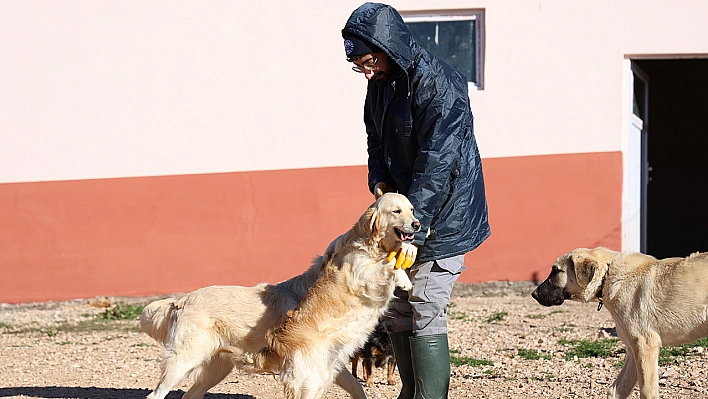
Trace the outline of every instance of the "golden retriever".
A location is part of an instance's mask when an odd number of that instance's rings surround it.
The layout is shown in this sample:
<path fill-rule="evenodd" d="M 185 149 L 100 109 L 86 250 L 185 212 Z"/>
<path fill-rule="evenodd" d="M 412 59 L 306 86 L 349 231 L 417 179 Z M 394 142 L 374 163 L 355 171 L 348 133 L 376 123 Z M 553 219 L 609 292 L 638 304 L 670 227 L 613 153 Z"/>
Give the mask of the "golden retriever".
<path fill-rule="evenodd" d="M 224 379 L 232 371 L 234 364 L 227 354 L 214 351 L 225 345 L 249 353 L 256 353 L 267 345 L 266 334 L 284 321 L 288 313 L 300 303 L 326 266 L 325 258 L 330 258 L 341 237 L 331 243 L 323 256 L 317 257 L 310 268 L 302 274 L 275 285 L 263 283 L 252 287 L 234 286 L 214 286 L 202 288 L 178 299 L 170 298 L 156 301 L 146 306 L 141 316 L 141 329 L 164 346 L 160 380 L 155 390 L 149 395 L 147 399 L 162 399 L 186 377 L 190 376 L 194 383 L 185 394 L 183 399 L 201 399 L 207 391 Z M 352 399 L 365 399 L 366 395 L 358 381 L 345 368 L 336 373 L 335 382 L 351 395 Z M 378 234 L 383 221 L 375 221 L 381 213 L 378 209 L 382 204 L 388 206 L 393 199 L 390 195 L 386 200 L 377 202 L 366 212 L 357 225 L 371 218 L 363 228 Z M 401 241 L 412 238 L 411 226 L 400 226 Z M 394 248 L 397 244 L 386 234 L 384 239 L 374 238 L 382 242 L 382 247 Z M 411 284 L 404 272 L 400 271 L 397 275 Z M 403 213 L 410 213 L 407 208 Z"/>
<path fill-rule="evenodd" d="M 579 248 L 557 259 L 548 278 L 531 295 L 541 304 L 547 306 L 561 305 L 565 299 L 574 299 L 586 302 L 597 300 L 608 309 L 616 325 L 617 332 L 626 348 L 625 363 L 617 378 L 608 390 L 608 398 L 627 398 L 638 382 L 642 399 L 659 398 L 658 369 L 658 359 L 660 347 L 688 343 L 708 335 L 708 253 L 696 253 L 684 258 L 671 258 L 659 260 L 651 256 L 639 253 L 621 253 L 600 247 L 593 249 Z"/>
<path fill-rule="evenodd" d="M 266 332 L 283 322 L 288 311 L 294 309 L 318 277 L 320 270 L 319 257 L 306 272 L 276 285 L 262 284 L 253 287 L 231 286 L 214 286 L 202 288 L 178 299 L 166 299 L 153 302 L 144 309 L 141 318 L 141 327 L 144 332 L 165 346 L 161 367 L 161 377 L 155 390 L 149 395 L 148 399 L 162 399 L 188 375 L 193 379 L 193 385 L 184 396 L 185 399 L 200 399 L 210 389 L 226 377 L 232 370 L 233 364 L 227 356 L 214 356 L 213 351 L 223 345 L 239 346 L 246 351 L 258 351 L 266 345 Z M 336 382 L 355 399 L 365 399 L 365 395 L 358 381 L 347 372 L 341 372 Z"/>
<path fill-rule="evenodd" d="M 413 214 L 413 207 L 405 196 L 388 192 L 378 199 L 349 231 L 337 239 L 324 255 L 323 268 L 318 279 L 300 303 L 280 326 L 268 334 L 268 345 L 256 353 L 245 353 L 241 347 L 220 348 L 217 352 L 230 354 L 235 364 L 242 366 L 250 366 L 254 372 L 269 372 L 279 375 L 287 399 L 319 399 L 330 386 L 338 373 L 342 372 L 354 353 L 364 345 L 393 296 L 395 285 L 407 290 L 411 289 L 411 283 L 403 269 L 396 269 L 393 261 L 389 261 L 388 255 L 420 229 L 420 224 Z"/>

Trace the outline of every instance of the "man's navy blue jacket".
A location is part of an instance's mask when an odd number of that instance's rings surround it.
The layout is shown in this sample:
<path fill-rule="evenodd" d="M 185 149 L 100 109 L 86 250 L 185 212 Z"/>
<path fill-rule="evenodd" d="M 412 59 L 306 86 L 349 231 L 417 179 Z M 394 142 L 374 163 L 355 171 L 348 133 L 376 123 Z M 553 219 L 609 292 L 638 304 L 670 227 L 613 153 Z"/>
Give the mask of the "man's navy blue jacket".
<path fill-rule="evenodd" d="M 353 34 L 377 46 L 389 56 L 400 68 L 385 86 L 380 87 L 373 79 L 369 81 L 364 112 L 368 149 L 369 186 L 371 191 L 377 182 L 383 182 L 409 198 L 423 227 L 413 243 L 419 246 L 417 261 L 427 261 L 445 258 L 466 253 L 480 245 L 490 234 L 481 160 L 473 130 L 473 118 L 469 101 L 466 77 L 415 42 L 398 12 L 386 4 L 366 3 L 353 12 L 342 31 L 343 36 Z"/>

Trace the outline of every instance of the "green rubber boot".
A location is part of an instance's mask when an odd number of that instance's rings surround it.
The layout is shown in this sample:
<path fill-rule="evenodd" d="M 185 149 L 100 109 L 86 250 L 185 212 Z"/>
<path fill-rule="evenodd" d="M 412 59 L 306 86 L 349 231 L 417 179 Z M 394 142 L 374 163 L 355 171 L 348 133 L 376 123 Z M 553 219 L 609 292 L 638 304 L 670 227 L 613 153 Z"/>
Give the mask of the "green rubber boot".
<path fill-rule="evenodd" d="M 406 331 L 402 332 L 388 332 L 394 349 L 395 358 L 402 384 L 401 390 L 397 399 L 413 399 L 415 392 L 415 381 L 411 359 L 411 349 L 409 339 L 413 335 L 413 331 Z"/>
<path fill-rule="evenodd" d="M 448 396 L 448 392 L 450 380 L 450 359 L 447 334 L 436 334 L 427 336 L 413 337 L 410 338 L 411 357 L 415 379 L 415 392 L 414 399 L 446 399 Z"/>

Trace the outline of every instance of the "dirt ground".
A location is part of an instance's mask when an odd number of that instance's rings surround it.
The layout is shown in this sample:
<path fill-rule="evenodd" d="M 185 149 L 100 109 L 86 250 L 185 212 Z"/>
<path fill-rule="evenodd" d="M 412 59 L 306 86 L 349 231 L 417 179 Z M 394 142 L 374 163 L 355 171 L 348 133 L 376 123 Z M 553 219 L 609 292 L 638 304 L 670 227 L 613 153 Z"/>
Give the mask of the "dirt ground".
<path fill-rule="evenodd" d="M 596 311 L 597 305 L 568 302 L 560 307 L 546 308 L 538 305 L 530 296 L 534 283 L 514 283 L 458 284 L 454 290 L 449 323 L 449 340 L 453 359 L 450 398 L 605 398 L 608 386 L 618 374 L 624 355 L 621 342 L 611 347 L 614 338 L 614 324 L 607 310 Z M 140 331 L 138 320 L 98 321 L 96 316 L 118 303 L 129 305 L 143 305 L 157 298 L 94 298 L 82 300 L 12 305 L 0 304 L 0 398 L 69 398 L 92 399 L 120 398 L 134 399 L 147 397 L 158 381 L 161 346 Z M 695 347 L 682 354 L 670 357 L 660 368 L 662 398 L 708 398 L 708 351 Z M 231 399 L 274 399 L 283 397 L 281 385 L 270 375 L 250 375 L 235 371 L 207 394 L 206 398 Z M 384 369 L 376 369 L 376 385 L 364 389 L 370 399 L 396 398 L 401 385 L 386 386 Z M 608 354 L 584 357 L 578 343 L 610 343 Z M 327 398 L 346 399 L 347 394 L 336 386 L 327 393 Z M 168 395 L 169 399 L 180 398 L 189 385 L 185 383 Z M 636 388 L 632 398 L 639 398 Z"/>

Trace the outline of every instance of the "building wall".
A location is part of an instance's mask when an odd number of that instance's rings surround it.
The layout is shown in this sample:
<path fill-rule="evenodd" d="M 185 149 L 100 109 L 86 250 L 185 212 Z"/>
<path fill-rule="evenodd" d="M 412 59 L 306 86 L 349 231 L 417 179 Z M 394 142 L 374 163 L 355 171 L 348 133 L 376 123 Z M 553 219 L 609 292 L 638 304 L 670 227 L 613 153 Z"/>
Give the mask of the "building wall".
<path fill-rule="evenodd" d="M 365 188 L 365 166 L 289 170 L 5 184 L 0 185 L 0 207 L 4 223 L 0 224 L 1 256 L 0 300 L 4 303 L 67 299 L 105 295 L 145 295 L 188 291 L 211 284 L 250 285 L 265 281 L 277 282 L 304 271 L 315 256 L 322 253 L 330 241 L 350 228 L 373 199 Z M 522 157 L 483 160 L 493 236 L 465 258 L 468 270 L 461 275 L 461 282 L 542 279 L 556 256 L 577 245 L 617 247 L 620 240 L 620 153 L 586 154 Z"/>
<path fill-rule="evenodd" d="M 138 295 L 191 290 L 207 284 L 248 284 L 279 281 L 299 272 L 339 234 L 348 229 L 372 199 L 365 186 L 366 148 L 361 118 L 365 84 L 344 60 L 340 29 L 359 1 L 270 2 L 100 2 L 64 0 L 56 2 L 4 1 L 0 21 L 0 289 L 0 303 L 105 295 Z M 701 18 L 708 10 L 704 2 L 561 2 L 424 1 L 390 2 L 401 10 L 472 8 L 485 10 L 485 89 L 470 92 L 487 187 L 493 236 L 465 259 L 468 269 L 459 281 L 518 280 L 542 277 L 555 257 L 577 246 L 603 245 L 621 250 L 622 222 L 623 134 L 626 123 L 626 58 L 635 55 L 687 56 L 708 53 L 708 28 Z"/>

